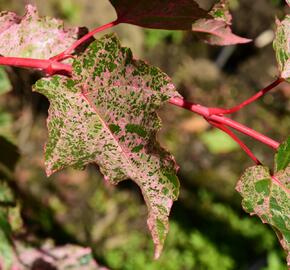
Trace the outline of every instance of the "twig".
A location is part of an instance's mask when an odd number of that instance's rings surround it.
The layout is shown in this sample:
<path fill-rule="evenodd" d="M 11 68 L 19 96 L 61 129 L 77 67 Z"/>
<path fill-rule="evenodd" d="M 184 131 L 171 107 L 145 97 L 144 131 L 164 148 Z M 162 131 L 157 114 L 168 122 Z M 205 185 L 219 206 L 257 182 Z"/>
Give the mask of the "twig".
<path fill-rule="evenodd" d="M 239 123 L 231 119 L 225 117 L 221 115 L 211 114 L 211 109 L 200 105 L 189 102 L 181 98 L 170 98 L 169 103 L 170 103 L 176 106 L 181 107 L 196 113 L 202 116 L 208 120 L 216 122 L 232 128 L 257 140 L 271 147 L 276 150 L 279 146 L 279 143 L 258 132 Z M 71 65 L 57 62 L 51 59 L 47 60 L 39 59 L 24 58 L 8 57 L 0 57 L 0 65 L 7 65 L 21 67 L 25 67 L 34 68 L 42 70 L 49 75 L 57 74 L 61 74 L 70 76 L 72 71 Z"/>
<path fill-rule="evenodd" d="M 75 42 L 67 49 L 61 53 L 51 58 L 51 60 L 57 61 L 61 61 L 70 57 L 71 57 L 71 53 L 79 46 L 89 39 L 90 38 L 97 33 L 113 27 L 119 24 L 119 23 L 117 20 L 106 24 L 91 31 Z"/>
<path fill-rule="evenodd" d="M 67 75 L 71 74 L 72 70 L 72 69 L 71 65 L 67 64 L 60 63 L 52 60 L 38 59 L 29 58 L 7 57 L 0 57 L 0 65 L 14 66 L 16 67 L 33 68 L 38 69 L 43 71 L 48 75 L 52 75 L 57 73 L 60 74 Z"/>
<path fill-rule="evenodd" d="M 233 107 L 229 109 L 215 108 L 209 108 L 209 112 L 211 115 L 218 114 L 230 114 L 238 111 L 248 105 L 252 103 L 264 95 L 282 82 L 284 81 L 284 79 L 280 77 L 277 79 L 272 83 L 266 87 L 257 92 L 257 93 L 248 99 L 238 105 Z"/>
<path fill-rule="evenodd" d="M 176 98 L 171 98 L 169 101 L 170 103 L 179 107 L 189 110 L 198 114 L 202 116 L 207 120 L 214 121 L 214 122 L 219 123 L 232 128 L 259 141 L 268 146 L 276 150 L 279 146 L 279 143 L 264 135 L 256 131 L 237 122 L 233 120 L 220 115 L 211 115 L 209 112 L 209 108 L 196 104 L 187 101 L 181 98 L 175 97 Z"/>
<path fill-rule="evenodd" d="M 223 131 L 229 135 L 234 141 L 236 141 L 245 152 L 256 164 L 257 165 L 262 165 L 262 164 L 253 153 L 238 137 L 229 129 L 222 124 L 214 122 L 214 121 L 209 120 L 208 122 L 215 127 Z"/>

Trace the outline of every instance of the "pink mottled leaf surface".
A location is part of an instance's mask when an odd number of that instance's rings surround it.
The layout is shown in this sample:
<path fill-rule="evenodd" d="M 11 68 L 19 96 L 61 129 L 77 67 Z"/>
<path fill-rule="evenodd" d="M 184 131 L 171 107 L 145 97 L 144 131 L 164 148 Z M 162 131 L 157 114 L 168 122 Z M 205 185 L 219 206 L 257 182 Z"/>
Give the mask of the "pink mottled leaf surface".
<path fill-rule="evenodd" d="M 247 43 L 251 41 L 250 39 L 243 38 L 232 33 L 230 26 L 231 26 L 232 17 L 229 12 L 228 5 L 228 0 L 222 0 L 216 4 L 209 13 L 213 18 L 203 18 L 196 21 L 192 26 L 192 30 L 201 33 L 199 36 L 204 40 L 209 43 L 215 45 L 231 45 L 241 43 Z"/>
<path fill-rule="evenodd" d="M 287 15 L 285 19 L 280 22 L 277 18 L 276 23 L 277 26 L 275 39 L 273 43 L 274 49 L 276 53 L 276 58 L 278 63 L 280 74 L 280 76 L 289 82 L 290 82 L 290 15 Z"/>
<path fill-rule="evenodd" d="M 153 1 L 141 0 L 137 1 L 133 0 L 110 0 L 116 11 L 119 23 L 127 23 L 149 28 L 159 29 L 180 30 L 185 30 L 206 33 L 206 37 L 202 36 L 203 39 L 212 44 L 221 45 L 226 45 L 249 42 L 250 40 L 243 38 L 233 34 L 230 29 L 231 21 L 231 17 L 227 8 L 226 1 L 222 0 L 209 13 L 201 8 L 199 6 L 194 0 L 157 0 Z"/>
<path fill-rule="evenodd" d="M 157 0 L 153 1 L 141 0 L 137 1 L 133 0 L 110 0 L 116 11 L 118 17 L 118 21 L 122 23 L 127 23 L 149 28 L 159 29 L 182 30 L 191 30 L 192 23 L 198 19 L 203 18 L 207 16 L 207 12 L 199 7 L 195 1 L 191 0 L 178 0 L 180 1 L 172 0 Z"/>
<path fill-rule="evenodd" d="M 179 183 L 176 173 L 177 167 L 172 156 L 162 148 L 156 140 L 156 134 L 160 126 L 160 121 L 157 115 L 156 110 L 171 97 L 179 96 L 168 76 L 155 67 L 150 66 L 142 61 L 133 60 L 130 49 L 121 47 L 116 35 L 107 35 L 101 39 L 91 44 L 84 54 L 75 59 L 73 63 L 73 70 L 71 78 L 60 76 L 39 80 L 35 85 L 34 90 L 47 96 L 50 102 L 48 125 L 49 135 L 45 154 L 47 175 L 71 165 L 79 169 L 90 163 L 96 163 L 107 180 L 114 184 L 127 179 L 132 179 L 140 187 L 149 210 L 147 222 L 155 244 L 155 257 L 159 257 L 168 229 L 168 217 L 173 201 L 177 199 L 179 188 Z"/>
<path fill-rule="evenodd" d="M 282 246 L 287 254 L 287 262 L 290 267 L 290 136 L 288 140 L 281 145 L 275 157 L 275 171 L 273 177 L 270 173 L 269 168 L 261 166 L 256 166 L 248 168 L 244 173 L 238 183 L 236 188 L 243 198 L 242 203 L 244 210 L 252 215 L 257 215 L 263 221 L 261 222 L 270 224 L 276 233 Z"/>
<path fill-rule="evenodd" d="M 46 17 L 40 18 L 35 7 L 27 4 L 25 16 L 21 17 L 11 12 L 0 12 L 0 55 L 14 57 L 21 57 L 45 59 L 49 58 L 61 52 L 71 45 L 72 43 L 78 39 L 79 28 L 64 28 L 63 22 L 59 20 Z"/>
<path fill-rule="evenodd" d="M 109 269 L 99 266 L 94 260 L 91 249 L 75 245 L 69 245 L 54 247 L 51 243 L 47 242 L 39 249 L 23 245 L 24 244 L 17 243 L 17 247 L 19 255 L 19 260 L 23 263 L 15 265 L 15 269 L 22 270 L 28 269 L 23 264 L 31 269 L 37 269 L 41 270 L 50 269 L 67 270 L 65 269 L 76 270 L 109 270 Z"/>
<path fill-rule="evenodd" d="M 49 269 L 68 270 L 66 269 L 75 270 L 110 270 L 106 268 L 99 265 L 95 261 L 91 249 L 75 245 L 70 245 L 60 246 L 56 247 L 52 245 L 52 241 L 48 241 L 40 248 L 34 247 L 22 242 L 18 241 L 14 241 L 14 245 L 16 249 L 11 248 L 11 257 L 8 257 L 6 252 L 5 257 L 0 257 L 0 270 L 18 270 L 37 269 L 42 270 Z M 11 261 L 8 265 L 7 263 L 9 259 Z"/>

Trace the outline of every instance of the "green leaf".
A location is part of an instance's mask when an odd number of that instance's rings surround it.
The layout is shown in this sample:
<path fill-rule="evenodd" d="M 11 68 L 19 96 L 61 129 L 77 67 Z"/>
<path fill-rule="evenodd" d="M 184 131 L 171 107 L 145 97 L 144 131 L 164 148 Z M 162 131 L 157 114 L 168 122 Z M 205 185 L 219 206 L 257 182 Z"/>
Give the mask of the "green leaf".
<path fill-rule="evenodd" d="M 278 237 L 282 246 L 288 255 L 287 261 L 290 266 L 290 168 L 289 164 L 290 146 L 289 148 L 290 136 L 287 141 L 280 146 L 275 158 L 275 171 L 273 176 L 271 176 L 269 168 L 261 166 L 256 166 L 248 168 L 244 173 L 238 183 L 236 188 L 243 198 L 242 203 L 244 210 L 252 215 L 258 215 L 263 223 L 267 223 L 271 225 Z"/>
<path fill-rule="evenodd" d="M 179 188 L 179 183 L 176 173 L 177 167 L 172 156 L 161 147 L 156 140 L 156 134 L 161 125 L 156 110 L 170 98 L 178 95 L 169 77 L 157 68 L 133 59 L 130 49 L 121 47 L 116 35 L 106 35 L 101 39 L 91 44 L 84 54 L 74 60 L 73 65 L 72 77 L 56 76 L 39 80 L 34 87 L 34 90 L 46 96 L 50 102 L 48 125 L 49 137 L 46 146 L 46 170 L 48 175 L 68 166 L 82 168 L 89 163 L 96 163 L 105 178 L 114 184 L 129 178 L 136 182 L 142 192 L 149 210 L 148 223 L 155 245 L 155 256 L 159 257 L 168 229 L 168 217 L 173 201 L 177 199 Z"/>
<path fill-rule="evenodd" d="M 14 13 L 5 11 L 0 13 L 0 54 L 5 56 L 47 59 L 63 51 L 71 45 L 75 41 L 78 39 L 79 28 L 71 28 L 65 29 L 62 21 L 46 17 L 40 18 L 36 9 L 36 8 L 30 5 L 26 5 L 26 13 L 22 18 Z"/>
<path fill-rule="evenodd" d="M 0 269 L 6 270 L 10 270 L 14 259 L 14 253 L 10 238 L 11 232 L 11 228 L 8 222 L 8 217 L 4 210 L 0 207 Z"/>
<path fill-rule="evenodd" d="M 290 41 L 289 43 L 290 35 L 290 15 L 287 15 L 284 20 L 280 22 L 277 18 L 276 23 L 277 27 L 276 31 L 276 35 L 275 38 L 273 42 L 273 46 L 276 53 L 276 58 L 278 63 L 280 74 L 280 76 L 290 82 L 290 58 L 289 60 L 290 54 Z"/>
<path fill-rule="evenodd" d="M 184 30 L 207 33 L 207 37 L 209 34 L 211 38 L 206 38 L 208 43 L 220 45 L 225 45 L 249 42 L 250 40 L 236 36 L 231 32 L 230 25 L 231 16 L 225 7 L 227 1 L 223 0 L 219 1 L 218 3 L 210 13 L 202 9 L 194 0 L 156 0 L 152 1 L 144 0 L 109 0 L 116 10 L 118 23 L 127 23 L 153 29 L 180 30 Z"/>
<path fill-rule="evenodd" d="M 275 162 L 276 168 L 275 166 L 275 171 L 280 171 L 285 169 L 289 166 L 290 160 L 290 137 L 288 137 L 288 139 L 283 143 L 280 146 L 275 157 Z"/>
<path fill-rule="evenodd" d="M 202 141 L 212 153 L 216 154 L 223 153 L 228 153 L 235 150 L 239 148 L 238 144 L 233 140 L 228 135 L 221 131 L 216 129 L 213 130 L 205 132 L 203 132 L 200 137 Z"/>
<path fill-rule="evenodd" d="M 6 73 L 4 68 L 2 67 L 0 67 L 0 96 L 10 91 L 12 87 L 9 79 Z"/>

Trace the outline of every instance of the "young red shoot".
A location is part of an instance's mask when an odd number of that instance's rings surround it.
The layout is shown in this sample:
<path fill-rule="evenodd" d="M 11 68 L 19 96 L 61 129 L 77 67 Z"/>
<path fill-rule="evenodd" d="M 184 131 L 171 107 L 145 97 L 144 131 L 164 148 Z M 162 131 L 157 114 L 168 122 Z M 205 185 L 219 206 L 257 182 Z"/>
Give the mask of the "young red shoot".
<path fill-rule="evenodd" d="M 85 42 L 97 33 L 98 33 L 110 28 L 119 24 L 119 23 L 117 20 L 106 24 L 91 31 L 75 42 L 67 49 L 61 53 L 49 59 L 56 61 L 61 61 L 71 57 L 71 53 L 79 46 Z"/>
<path fill-rule="evenodd" d="M 213 126 L 223 131 L 229 135 L 234 141 L 236 141 L 249 157 L 254 161 L 256 165 L 262 165 L 262 164 L 248 147 L 235 135 L 232 131 L 222 124 L 214 122 L 214 121 L 209 120 L 208 122 Z"/>
<path fill-rule="evenodd" d="M 236 112 L 248 105 L 252 103 L 263 96 L 271 90 L 282 82 L 284 81 L 284 79 L 280 77 L 277 79 L 272 83 L 266 87 L 257 92 L 257 93 L 248 99 L 241 103 L 229 109 L 215 108 L 209 108 L 209 111 L 210 115 L 214 115 L 214 114 L 218 115 L 229 114 Z"/>

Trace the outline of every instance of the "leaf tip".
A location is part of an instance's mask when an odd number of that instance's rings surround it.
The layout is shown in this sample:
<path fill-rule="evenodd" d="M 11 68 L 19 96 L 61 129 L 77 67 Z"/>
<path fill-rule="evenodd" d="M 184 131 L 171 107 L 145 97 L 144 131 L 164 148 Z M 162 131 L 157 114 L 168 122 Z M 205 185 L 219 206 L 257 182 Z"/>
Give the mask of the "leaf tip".
<path fill-rule="evenodd" d="M 154 244 L 154 258 L 155 260 L 159 259 L 162 252 L 166 236 L 168 232 L 169 228 L 168 217 L 167 217 L 162 220 L 156 217 L 155 215 L 151 213 L 148 218 L 147 221 L 148 226 L 151 233 Z"/>
<path fill-rule="evenodd" d="M 49 177 L 54 173 L 51 169 L 46 166 L 45 172 L 47 177 Z"/>
<path fill-rule="evenodd" d="M 155 245 L 154 256 L 154 260 L 158 260 L 160 257 L 163 247 L 162 245 Z"/>

